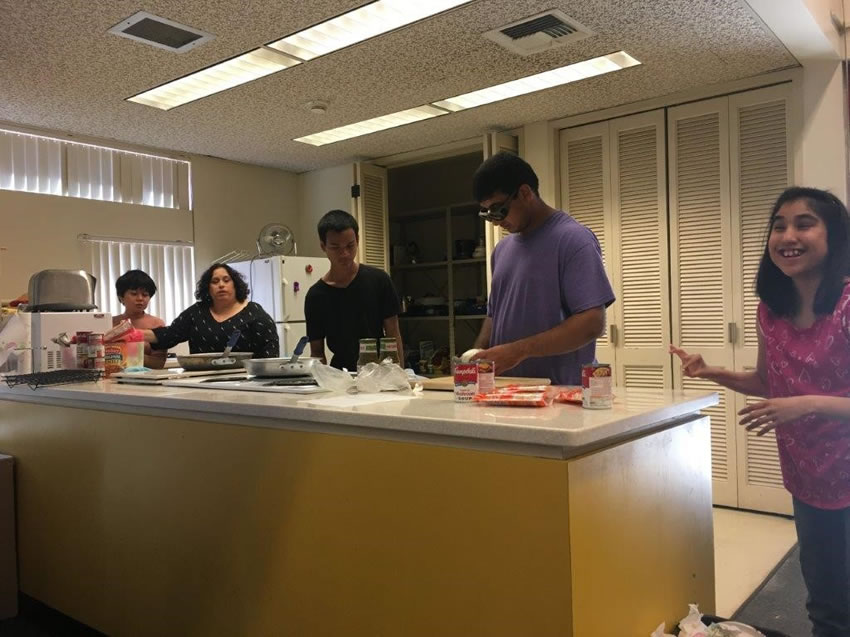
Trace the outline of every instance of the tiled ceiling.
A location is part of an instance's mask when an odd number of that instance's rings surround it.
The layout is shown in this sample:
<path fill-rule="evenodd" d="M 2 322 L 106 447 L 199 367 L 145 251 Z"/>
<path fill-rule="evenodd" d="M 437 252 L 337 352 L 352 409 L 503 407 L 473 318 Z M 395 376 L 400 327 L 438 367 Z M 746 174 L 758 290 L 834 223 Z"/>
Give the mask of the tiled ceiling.
<path fill-rule="evenodd" d="M 0 0 L 0 120 L 178 151 L 209 155 L 300 172 L 361 158 L 377 157 L 476 136 L 486 130 L 512 128 L 528 122 L 557 118 L 794 66 L 797 62 L 740 0 L 481 0 L 392 33 L 167 112 L 127 102 L 125 98 L 364 4 L 354 0 L 165 0 L 93 2 L 89 0 Z M 642 66 L 416 124 L 318 148 L 294 142 L 292 138 L 419 105 L 621 49 L 641 60 Z M 551 8 L 559 8 L 597 34 L 556 50 L 524 58 L 510 53 L 480 35 L 486 31 Z M 216 39 L 182 55 L 107 34 L 108 28 L 141 9 L 214 34 Z M 311 113 L 305 105 L 312 100 L 324 100 L 330 105 L 324 116 Z"/>

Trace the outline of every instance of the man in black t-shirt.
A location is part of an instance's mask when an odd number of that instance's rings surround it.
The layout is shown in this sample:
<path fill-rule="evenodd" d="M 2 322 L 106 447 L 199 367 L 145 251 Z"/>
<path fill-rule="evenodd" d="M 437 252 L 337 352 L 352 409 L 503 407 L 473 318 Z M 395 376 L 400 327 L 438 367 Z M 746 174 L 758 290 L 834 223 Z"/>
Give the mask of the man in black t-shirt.
<path fill-rule="evenodd" d="M 398 345 L 399 360 L 404 361 L 398 320 L 399 300 L 389 276 L 383 270 L 357 263 L 359 227 L 355 218 L 343 210 L 332 210 L 323 216 L 318 225 L 320 244 L 330 262 L 330 270 L 308 290 L 305 305 L 307 334 L 310 340 L 311 356 L 325 360 L 325 340 L 333 355 L 331 366 L 355 371 L 359 354 L 359 339 L 366 338 L 394 337 Z"/>

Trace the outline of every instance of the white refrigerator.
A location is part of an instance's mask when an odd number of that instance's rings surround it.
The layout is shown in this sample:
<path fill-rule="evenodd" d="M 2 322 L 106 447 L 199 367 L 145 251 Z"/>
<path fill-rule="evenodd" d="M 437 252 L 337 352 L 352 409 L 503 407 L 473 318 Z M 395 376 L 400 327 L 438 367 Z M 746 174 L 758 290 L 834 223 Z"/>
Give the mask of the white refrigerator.
<path fill-rule="evenodd" d="M 250 289 L 249 299 L 261 305 L 276 323 L 280 344 L 280 356 L 289 356 L 300 338 L 306 335 L 306 325 L 304 308 L 306 295 L 310 287 L 320 279 L 330 266 L 326 257 L 281 256 L 262 256 L 251 260 L 231 263 L 229 265 L 243 276 Z M 309 355 L 308 349 L 305 355 Z"/>

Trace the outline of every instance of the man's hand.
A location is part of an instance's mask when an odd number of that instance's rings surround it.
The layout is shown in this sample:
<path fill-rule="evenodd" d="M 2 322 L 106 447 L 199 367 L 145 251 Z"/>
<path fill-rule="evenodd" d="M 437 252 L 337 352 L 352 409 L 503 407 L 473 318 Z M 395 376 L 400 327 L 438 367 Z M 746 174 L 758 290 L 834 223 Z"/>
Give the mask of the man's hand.
<path fill-rule="evenodd" d="M 739 415 L 744 417 L 740 420 L 740 424 L 745 426 L 747 430 L 758 429 L 756 436 L 762 436 L 779 425 L 800 420 L 817 412 L 810 395 L 793 397 L 774 398 L 759 402 L 746 407 L 740 411 Z"/>
<path fill-rule="evenodd" d="M 522 348 L 518 343 L 515 342 L 496 346 L 482 350 L 473 356 L 473 360 L 483 359 L 494 361 L 496 375 L 501 375 L 513 368 L 527 358 Z"/>

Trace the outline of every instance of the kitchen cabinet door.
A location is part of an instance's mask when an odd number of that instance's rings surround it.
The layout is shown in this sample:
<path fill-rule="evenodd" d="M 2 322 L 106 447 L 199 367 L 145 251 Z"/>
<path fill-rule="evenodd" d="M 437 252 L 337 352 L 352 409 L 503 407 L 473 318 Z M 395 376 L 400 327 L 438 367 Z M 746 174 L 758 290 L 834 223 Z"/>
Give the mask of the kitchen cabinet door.
<path fill-rule="evenodd" d="M 743 265 L 732 270 L 735 291 L 734 344 L 736 370 L 753 370 L 757 362 L 758 340 L 756 315 L 758 300 L 755 290 L 755 279 L 764 248 L 770 212 L 776 199 L 793 180 L 793 159 L 791 133 L 790 84 L 729 96 L 731 172 L 731 198 L 733 242 L 733 263 Z M 764 510 L 787 514 L 792 513 L 791 497 L 783 486 L 774 431 L 760 437 L 737 426 L 738 504 L 741 508 Z M 747 404 L 761 399 L 736 395 L 735 407 L 738 411 Z"/>
<path fill-rule="evenodd" d="M 675 107 L 668 110 L 668 166 L 671 248 L 673 342 L 690 352 L 702 354 L 707 364 L 732 369 L 735 362 L 732 344 L 734 327 L 734 292 L 732 284 L 732 240 L 730 210 L 730 175 L 728 99 L 724 97 Z M 736 401 L 734 392 L 720 388 L 709 381 L 683 377 L 678 361 L 673 383 L 677 388 L 719 391 L 720 403 L 704 412 L 711 417 L 712 471 L 715 504 L 737 506 Z"/>
<path fill-rule="evenodd" d="M 360 187 L 359 196 L 353 198 L 352 208 L 359 225 L 359 262 L 389 271 L 388 203 L 387 168 L 363 162 L 356 162 L 354 166 L 354 184 Z"/>
<path fill-rule="evenodd" d="M 666 389 L 672 388 L 672 366 L 668 347 L 671 338 L 669 269 L 667 217 L 664 114 L 662 109 L 609 121 L 611 173 L 611 245 L 612 267 L 607 268 L 616 282 L 617 301 L 608 313 L 613 316 L 611 327 L 616 354 L 618 383 L 629 388 Z"/>
<path fill-rule="evenodd" d="M 563 207 L 571 216 L 594 232 L 600 244 L 605 268 L 619 302 L 620 288 L 617 278 L 618 268 L 617 242 L 614 235 L 613 208 L 611 202 L 611 182 L 610 139 L 608 122 L 604 122 L 563 130 L 560 137 L 561 187 Z M 597 340 L 596 356 L 600 362 L 611 364 L 618 382 L 622 375 L 619 371 L 615 342 L 618 309 L 616 303 L 608 309 L 605 333 Z"/>

